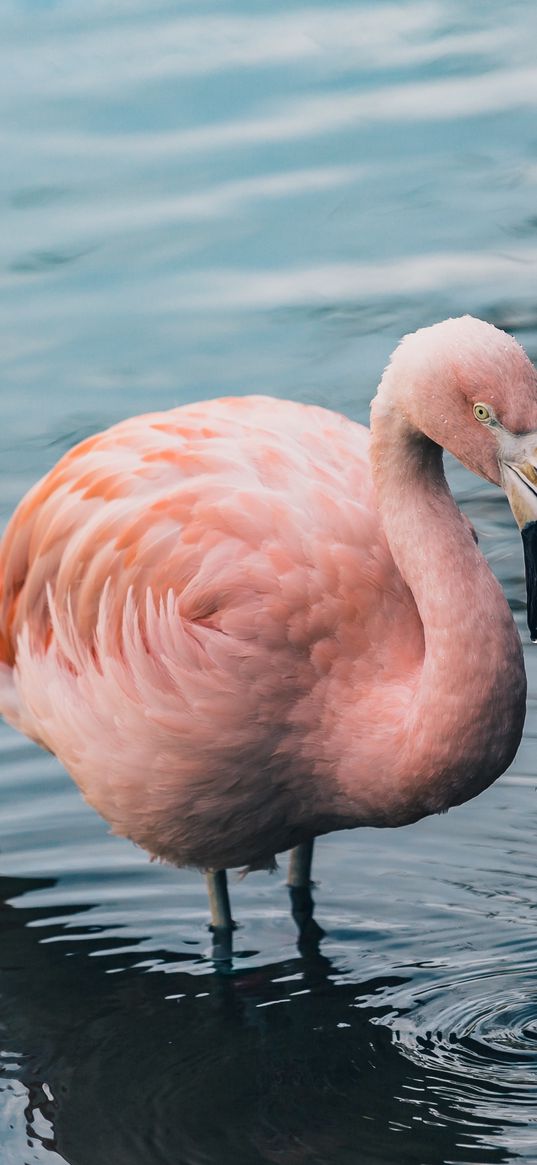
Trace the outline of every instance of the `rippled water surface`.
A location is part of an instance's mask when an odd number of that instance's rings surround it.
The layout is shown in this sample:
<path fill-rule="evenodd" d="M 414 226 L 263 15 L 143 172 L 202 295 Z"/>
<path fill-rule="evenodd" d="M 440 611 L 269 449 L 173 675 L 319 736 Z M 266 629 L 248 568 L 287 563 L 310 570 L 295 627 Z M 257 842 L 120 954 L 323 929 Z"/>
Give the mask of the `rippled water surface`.
<path fill-rule="evenodd" d="M 514 332 L 537 359 L 537 13 L 533 3 L 469 5 L 446 0 L 318 4 L 115 0 L 4 0 L 0 15 L 1 364 L 0 505 L 3 522 L 22 493 L 73 441 L 129 413 L 228 392 L 262 391 L 327 404 L 363 421 L 383 364 L 402 332 L 468 310 Z M 233 972 L 215 974 L 210 956 L 205 889 L 199 875 L 152 865 L 131 844 L 111 837 L 54 760 L 4 726 L 0 728 L 0 1137 L 2 1165 L 405 1165 L 537 1161 L 537 955 L 536 806 L 537 654 L 528 645 L 529 707 L 524 741 L 512 770 L 476 802 L 404 830 L 333 835 L 316 846 L 317 916 L 327 934 L 318 949 L 298 951 L 281 869 L 231 885 L 239 924 Z M 503 497 L 453 465 L 451 483 L 508 595 L 526 644 L 521 545 Z"/>

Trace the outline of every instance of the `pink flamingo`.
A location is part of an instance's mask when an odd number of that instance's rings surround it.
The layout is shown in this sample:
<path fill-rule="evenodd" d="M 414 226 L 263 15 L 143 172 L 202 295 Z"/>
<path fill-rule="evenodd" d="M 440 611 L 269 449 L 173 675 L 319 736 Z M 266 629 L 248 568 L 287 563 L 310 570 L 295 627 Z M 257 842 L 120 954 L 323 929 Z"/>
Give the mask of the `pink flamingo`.
<path fill-rule="evenodd" d="M 520 527 L 537 518 L 537 376 L 524 351 L 512 338 L 481 321 L 465 316 L 405 336 L 386 370 L 372 406 L 371 431 L 325 409 L 261 397 L 213 400 L 127 420 L 77 445 L 22 499 L 0 546 L 0 707 L 5 719 L 58 756 L 89 801 L 119 834 L 128 836 L 159 859 L 208 871 L 213 926 L 232 927 L 225 871 L 229 866 L 270 867 L 277 852 L 292 849 L 289 880 L 308 904 L 312 842 L 318 834 L 362 825 L 400 826 L 478 795 L 507 768 L 518 748 L 524 722 L 526 686 L 521 644 L 503 592 L 476 545 L 471 527 L 457 507 L 444 478 L 441 446 L 486 480 L 503 485 Z M 526 539 L 528 572 L 533 580 L 533 541 Z"/>

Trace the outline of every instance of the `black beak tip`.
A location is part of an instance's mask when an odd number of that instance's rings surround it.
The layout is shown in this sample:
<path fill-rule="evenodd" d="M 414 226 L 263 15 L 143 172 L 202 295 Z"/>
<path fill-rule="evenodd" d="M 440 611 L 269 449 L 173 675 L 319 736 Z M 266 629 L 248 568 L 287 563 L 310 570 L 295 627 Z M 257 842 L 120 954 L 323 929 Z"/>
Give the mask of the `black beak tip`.
<path fill-rule="evenodd" d="M 530 521 L 521 530 L 524 552 L 527 598 L 527 620 L 530 636 L 533 642 L 537 641 L 537 521 Z"/>

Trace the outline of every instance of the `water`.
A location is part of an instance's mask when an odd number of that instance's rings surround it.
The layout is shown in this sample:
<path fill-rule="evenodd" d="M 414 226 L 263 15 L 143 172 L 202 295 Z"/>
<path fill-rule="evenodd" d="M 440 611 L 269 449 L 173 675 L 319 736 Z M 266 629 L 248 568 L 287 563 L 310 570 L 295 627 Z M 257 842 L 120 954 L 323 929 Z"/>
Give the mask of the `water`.
<path fill-rule="evenodd" d="M 4 0 L 0 16 L 2 261 L 0 331 L 2 365 L 1 518 L 5 520 L 21 494 L 73 441 L 127 414 L 221 393 L 260 391 L 328 404 L 364 421 L 382 367 L 402 332 L 468 310 L 514 332 L 537 360 L 537 132 L 536 11 L 532 3 L 471 5 L 437 2 L 323 4 L 116 0 L 69 3 Z M 530 691 L 525 739 L 511 771 L 476 802 L 404 830 L 333 835 L 316 847 L 317 917 L 328 934 L 317 952 L 298 952 L 281 870 L 231 885 L 238 930 L 234 974 L 215 975 L 210 958 L 205 891 L 200 876 L 153 865 L 129 843 L 110 837 L 56 762 L 3 725 L 0 731 L 0 1135 L 2 1165 L 80 1165 L 477 1165 L 537 1159 L 537 883 L 535 875 L 537 658 L 525 628 L 521 542 L 502 496 L 452 465 L 451 483 L 507 593 L 526 644 Z"/>

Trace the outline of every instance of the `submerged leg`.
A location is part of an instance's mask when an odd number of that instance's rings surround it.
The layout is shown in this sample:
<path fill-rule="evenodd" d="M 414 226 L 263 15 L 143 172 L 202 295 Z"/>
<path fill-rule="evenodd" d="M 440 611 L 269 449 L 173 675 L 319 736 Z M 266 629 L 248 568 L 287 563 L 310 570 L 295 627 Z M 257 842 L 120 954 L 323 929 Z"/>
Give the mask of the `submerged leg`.
<path fill-rule="evenodd" d="M 311 873 L 314 839 L 294 847 L 290 852 L 287 884 L 289 889 L 292 915 L 299 931 L 300 939 L 317 941 L 325 934 L 313 918 L 314 903 L 311 892 Z"/>
<path fill-rule="evenodd" d="M 232 952 L 232 935 L 235 925 L 231 913 L 226 869 L 215 871 L 207 871 L 206 876 L 211 916 L 210 928 L 213 935 L 213 958 L 218 959 L 230 959 Z"/>

